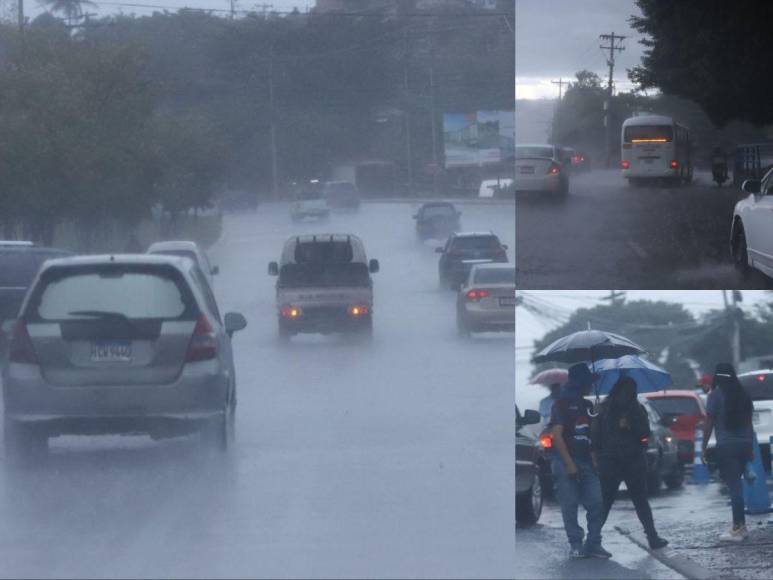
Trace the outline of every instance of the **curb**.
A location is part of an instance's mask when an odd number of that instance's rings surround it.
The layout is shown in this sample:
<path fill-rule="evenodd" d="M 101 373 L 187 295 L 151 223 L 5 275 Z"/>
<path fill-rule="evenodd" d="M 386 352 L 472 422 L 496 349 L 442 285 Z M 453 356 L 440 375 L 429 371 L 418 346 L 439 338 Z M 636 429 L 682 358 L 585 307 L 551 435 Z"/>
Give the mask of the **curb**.
<path fill-rule="evenodd" d="M 438 197 L 436 198 L 372 198 L 362 199 L 360 203 L 367 204 L 371 203 L 416 204 L 420 204 L 438 201 L 447 201 L 454 204 L 461 205 L 486 205 L 511 206 L 515 206 L 515 199 L 469 198 Z"/>
<path fill-rule="evenodd" d="M 658 550 L 654 550 L 650 549 L 647 543 L 638 538 L 630 531 L 619 526 L 614 526 L 614 529 L 627 538 L 634 544 L 644 550 L 661 563 L 689 579 L 690 580 L 710 580 L 720 578 L 717 574 L 701 566 L 689 558 L 680 555 L 672 548 L 668 547 Z M 725 574 L 722 576 L 722 580 L 737 580 L 736 576 L 729 576 Z"/>

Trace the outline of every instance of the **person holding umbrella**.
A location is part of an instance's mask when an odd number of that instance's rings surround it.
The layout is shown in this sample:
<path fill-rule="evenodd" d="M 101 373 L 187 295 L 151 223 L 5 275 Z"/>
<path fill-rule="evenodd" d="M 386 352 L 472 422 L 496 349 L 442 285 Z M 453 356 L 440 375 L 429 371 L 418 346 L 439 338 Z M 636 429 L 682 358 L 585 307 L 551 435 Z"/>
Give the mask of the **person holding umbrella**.
<path fill-rule="evenodd" d="M 538 409 L 544 424 L 548 424 L 553 404 L 560 396 L 561 387 L 565 384 L 568 378 L 568 370 L 560 368 L 554 368 L 545 370 L 536 375 L 531 381 L 532 384 L 547 386 L 549 389 L 549 395 L 540 400 Z"/>
<path fill-rule="evenodd" d="M 753 404 L 737 377 L 734 367 L 728 363 L 721 363 L 716 366 L 714 377 L 714 387 L 708 397 L 703 437 L 704 442 L 708 442 L 713 430 L 716 428 L 716 450 L 720 475 L 728 489 L 731 499 L 733 527 L 720 536 L 720 541 L 740 542 L 748 537 L 745 519 L 745 509 L 741 477 L 747 463 L 753 460 L 753 443 L 754 435 L 752 419 L 753 413 Z M 706 447 L 703 447 L 702 460 L 706 464 Z"/>
<path fill-rule="evenodd" d="M 634 505 L 637 516 L 644 529 L 650 548 L 655 549 L 664 547 L 669 543 L 657 534 L 651 509 L 647 497 L 647 468 L 646 457 L 647 441 L 650 436 L 649 420 L 646 411 L 637 400 L 637 385 L 634 379 L 624 374 L 616 382 L 609 395 L 600 406 L 598 416 L 592 421 L 591 434 L 592 448 L 598 460 L 597 464 L 603 497 L 603 520 L 606 521 L 618 491 L 620 483 L 624 481 Z"/>
<path fill-rule="evenodd" d="M 557 493 L 565 529 L 570 546 L 570 557 L 575 558 L 591 557 L 610 558 L 611 554 L 602 547 L 603 504 L 600 483 L 594 469 L 591 455 L 590 428 L 592 404 L 583 397 L 590 393 L 593 377 L 586 364 L 580 363 L 570 366 L 568 380 L 562 389 L 560 396 L 553 405 L 549 425 L 555 449 L 551 462 L 552 472 L 557 482 Z M 587 538 L 583 546 L 585 532 L 578 522 L 578 510 L 580 503 L 586 509 L 588 523 Z"/>

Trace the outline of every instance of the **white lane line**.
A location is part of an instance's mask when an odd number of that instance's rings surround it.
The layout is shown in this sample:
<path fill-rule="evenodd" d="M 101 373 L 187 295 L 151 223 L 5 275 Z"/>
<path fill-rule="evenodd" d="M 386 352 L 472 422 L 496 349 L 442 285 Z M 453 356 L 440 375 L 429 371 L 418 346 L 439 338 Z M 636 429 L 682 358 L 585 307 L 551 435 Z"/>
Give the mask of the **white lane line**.
<path fill-rule="evenodd" d="M 709 580 L 717 578 L 716 574 L 698 564 L 692 560 L 679 554 L 672 548 L 668 547 L 657 550 L 650 549 L 642 540 L 638 538 L 628 530 L 619 526 L 614 526 L 614 529 L 633 543 L 650 554 L 654 558 L 670 569 L 680 574 L 689 580 Z"/>
<path fill-rule="evenodd" d="M 648 258 L 648 253 L 636 242 L 629 240 L 626 244 L 636 253 L 639 258 L 643 260 Z"/>

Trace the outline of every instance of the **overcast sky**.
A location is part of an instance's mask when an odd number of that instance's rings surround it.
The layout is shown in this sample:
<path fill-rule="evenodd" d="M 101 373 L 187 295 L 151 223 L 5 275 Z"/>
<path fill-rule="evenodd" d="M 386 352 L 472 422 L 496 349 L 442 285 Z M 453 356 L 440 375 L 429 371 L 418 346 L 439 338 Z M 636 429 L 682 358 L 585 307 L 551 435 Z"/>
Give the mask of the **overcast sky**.
<path fill-rule="evenodd" d="M 550 80 L 573 78 L 577 71 L 587 69 L 597 73 L 605 80 L 608 75 L 606 60 L 609 53 L 601 50 L 599 35 L 613 33 L 628 37 L 622 42 L 626 50 L 616 53 L 615 80 L 618 88 L 628 90 L 626 69 L 639 64 L 643 48 L 638 42 L 641 37 L 627 23 L 631 15 L 640 13 L 633 0 L 516 0 L 516 98 L 552 98 L 558 95 L 558 86 L 551 84 Z"/>
<path fill-rule="evenodd" d="M 516 312 L 516 402 L 521 410 L 528 408 L 535 408 L 538 401 L 548 393 L 544 387 L 527 384 L 532 371 L 533 343 L 560 324 L 546 318 L 536 316 L 519 306 Z M 703 313 L 713 309 L 724 308 L 721 290 L 698 290 L 694 291 L 662 290 L 640 291 L 627 291 L 626 296 L 627 300 L 661 300 L 683 304 L 687 309 L 696 314 Z M 590 307 L 606 302 L 600 300 L 601 296 L 608 295 L 610 291 L 587 291 L 557 290 L 555 291 L 523 291 L 524 294 L 538 297 L 541 303 L 549 304 L 554 313 L 566 315 L 579 308 Z M 770 301 L 772 297 L 763 291 L 743 291 L 742 307 L 749 308 L 762 301 Z M 602 328 L 607 331 L 616 332 L 615 328 Z"/>

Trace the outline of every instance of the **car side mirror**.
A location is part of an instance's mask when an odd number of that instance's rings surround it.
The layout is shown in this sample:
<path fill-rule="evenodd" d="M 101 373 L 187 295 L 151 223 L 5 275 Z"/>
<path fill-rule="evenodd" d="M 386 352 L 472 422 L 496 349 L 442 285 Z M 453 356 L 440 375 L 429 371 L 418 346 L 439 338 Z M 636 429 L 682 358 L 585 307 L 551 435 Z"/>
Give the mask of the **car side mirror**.
<path fill-rule="evenodd" d="M 270 262 L 268 266 L 268 274 L 272 276 L 278 276 L 279 272 L 278 262 Z"/>
<path fill-rule="evenodd" d="M 227 312 L 224 317 L 224 323 L 226 332 L 230 338 L 235 332 L 245 329 L 247 325 L 247 321 L 242 314 L 234 312 Z"/>
<path fill-rule="evenodd" d="M 524 412 L 524 413 L 519 422 L 520 426 L 531 425 L 540 423 L 542 418 L 538 411 L 529 409 Z"/>
<path fill-rule="evenodd" d="M 379 260 L 375 259 L 371 259 L 369 262 L 369 272 L 371 273 L 375 273 L 379 272 L 380 268 Z"/>
<path fill-rule="evenodd" d="M 444 253 L 444 249 L 441 247 L 437 247 L 435 250 L 435 252 L 439 254 L 443 254 Z"/>
<path fill-rule="evenodd" d="M 219 266 L 215 266 L 211 268 L 211 274 L 214 275 L 218 275 L 220 271 L 219 268 Z"/>
<path fill-rule="evenodd" d="M 747 193 L 752 194 L 759 194 L 761 191 L 761 181 L 756 179 L 748 179 L 743 182 L 742 186 L 742 190 Z"/>

